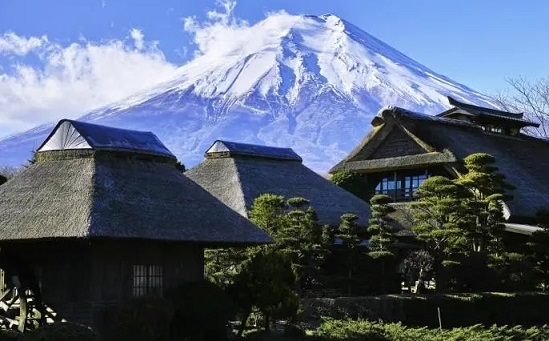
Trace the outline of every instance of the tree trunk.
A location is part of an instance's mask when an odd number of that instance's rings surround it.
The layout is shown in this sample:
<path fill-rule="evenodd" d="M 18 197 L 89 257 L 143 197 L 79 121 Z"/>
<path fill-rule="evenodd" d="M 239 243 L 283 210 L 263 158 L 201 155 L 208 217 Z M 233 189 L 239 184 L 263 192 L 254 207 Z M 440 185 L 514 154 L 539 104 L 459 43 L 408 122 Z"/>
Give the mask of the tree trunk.
<path fill-rule="evenodd" d="M 267 332 L 271 331 L 270 330 L 270 316 L 267 314 L 265 314 L 264 319 L 264 330 Z"/>
<path fill-rule="evenodd" d="M 242 336 L 247 324 L 247 321 L 251 313 L 251 308 L 244 313 L 244 314 L 239 327 L 238 334 L 237 332 L 238 337 L 242 337 Z"/>
<path fill-rule="evenodd" d="M 422 290 L 423 284 L 423 279 L 422 281 L 423 273 L 423 268 L 421 268 L 419 273 L 417 282 L 416 286 L 415 291 L 416 294 L 420 294 Z"/>
<path fill-rule="evenodd" d="M 18 292 L 19 296 L 20 304 L 20 311 L 19 324 L 18 328 L 19 332 L 23 333 L 25 330 L 27 319 L 27 299 L 26 294 L 23 288 L 20 288 L 21 292 Z"/>
<path fill-rule="evenodd" d="M 347 295 L 350 296 L 352 295 L 352 269 L 350 264 L 349 263 L 348 276 L 347 291 Z"/>

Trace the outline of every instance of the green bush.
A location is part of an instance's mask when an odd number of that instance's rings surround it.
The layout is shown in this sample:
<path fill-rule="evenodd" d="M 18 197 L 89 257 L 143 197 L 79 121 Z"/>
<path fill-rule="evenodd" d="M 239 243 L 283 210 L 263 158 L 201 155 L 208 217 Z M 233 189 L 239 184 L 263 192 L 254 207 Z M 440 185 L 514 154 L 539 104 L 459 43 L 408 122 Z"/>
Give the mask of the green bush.
<path fill-rule="evenodd" d="M 235 313 L 235 309 L 231 300 L 221 288 L 210 282 L 206 281 L 198 281 L 185 284 L 172 291 L 168 296 L 174 305 L 175 313 L 170 328 L 171 336 L 175 338 L 183 338 L 191 336 L 196 337 L 200 337 L 207 340 L 217 340 L 227 338 L 228 323 L 229 319 L 233 317 Z"/>
<path fill-rule="evenodd" d="M 78 324 L 66 322 L 59 322 L 44 326 L 20 335 L 18 338 L 7 338 L 4 340 L 30 341 L 94 341 L 96 338 L 96 334 L 89 327 Z M 0 338 L 1 341 L 5 339 Z"/>
<path fill-rule="evenodd" d="M 173 309 L 171 303 L 167 300 L 160 297 L 152 296 L 143 296 L 145 297 L 134 298 L 120 304 L 107 312 L 107 318 L 110 322 L 106 327 L 105 339 L 115 341 L 149 341 L 151 340 L 160 341 L 169 339 L 169 334 L 170 322 L 173 316 Z"/>
<path fill-rule="evenodd" d="M 549 326 L 544 325 L 540 327 L 525 328 L 521 326 L 497 326 L 485 327 L 479 324 L 467 327 L 440 330 L 436 329 L 418 328 L 410 328 L 405 326 L 400 323 L 389 323 L 385 324 L 370 322 L 371 321 L 338 320 L 326 319 L 316 331 L 317 335 L 327 340 L 371 340 L 402 341 L 414 341 L 418 340 L 425 341 L 481 341 L 545 341 L 549 339 Z"/>
<path fill-rule="evenodd" d="M 0 341 L 17 341 L 22 334 L 21 334 L 18 332 L 10 330 L 1 330 L 0 333 Z"/>
<path fill-rule="evenodd" d="M 321 321 L 323 316 L 338 319 L 365 319 L 375 321 L 395 322 L 399 321 L 408 326 L 417 326 L 438 327 L 437 308 L 440 308 L 443 327 L 448 328 L 474 325 L 480 323 L 487 325 L 521 325 L 530 326 L 541 325 L 548 322 L 547 316 L 541 313 L 549 304 L 549 294 L 541 293 L 503 294 L 499 293 L 483 293 L 479 294 L 392 295 L 327 299 L 312 299 L 304 300 L 302 313 L 300 317 L 301 321 L 316 327 Z"/>

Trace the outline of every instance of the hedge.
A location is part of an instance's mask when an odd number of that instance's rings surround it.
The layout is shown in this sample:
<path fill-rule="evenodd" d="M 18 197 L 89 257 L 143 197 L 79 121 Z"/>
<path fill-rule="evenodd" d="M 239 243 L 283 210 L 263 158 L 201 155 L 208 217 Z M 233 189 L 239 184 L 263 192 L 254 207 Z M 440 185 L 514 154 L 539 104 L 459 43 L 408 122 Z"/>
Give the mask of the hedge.
<path fill-rule="evenodd" d="M 415 341 L 419 340 L 424 341 L 545 341 L 549 339 L 549 326 L 532 327 L 528 328 L 521 326 L 495 326 L 485 327 L 482 325 L 476 325 L 465 327 L 439 330 L 434 329 L 406 327 L 400 323 L 391 323 L 385 324 L 366 321 L 358 321 L 348 320 L 344 321 L 327 319 L 314 333 L 324 341 L 352 340 L 369 341 Z"/>
<path fill-rule="evenodd" d="M 501 293 L 449 294 L 415 295 L 389 295 L 365 297 L 335 298 L 320 298 L 304 300 L 300 320 L 313 327 L 320 325 L 323 317 L 338 319 L 362 319 L 374 321 L 401 322 L 406 326 L 439 327 L 437 308 L 440 309 L 443 328 L 449 328 L 479 324 L 490 325 L 520 325 L 529 326 L 542 325 L 549 322 L 549 317 L 543 313 L 549 305 L 549 293 L 515 293 L 511 294 Z"/>

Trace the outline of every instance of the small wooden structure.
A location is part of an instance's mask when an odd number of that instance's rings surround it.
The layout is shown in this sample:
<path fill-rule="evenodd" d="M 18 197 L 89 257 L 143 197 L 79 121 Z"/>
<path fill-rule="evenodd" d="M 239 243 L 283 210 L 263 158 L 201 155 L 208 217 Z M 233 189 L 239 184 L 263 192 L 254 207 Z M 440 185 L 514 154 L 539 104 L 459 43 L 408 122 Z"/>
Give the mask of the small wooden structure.
<path fill-rule="evenodd" d="M 36 163 L 0 187 L 0 252 L 13 254 L 30 264 L 38 280 L 43 301 L 61 318 L 95 327 L 101 326 L 105 308 L 129 298 L 149 294 L 158 294 L 183 282 L 203 278 L 203 247 L 262 244 L 273 241 L 268 235 L 219 201 L 176 169 L 176 158 L 152 133 L 123 130 L 63 119 L 56 127 L 36 153 Z"/>

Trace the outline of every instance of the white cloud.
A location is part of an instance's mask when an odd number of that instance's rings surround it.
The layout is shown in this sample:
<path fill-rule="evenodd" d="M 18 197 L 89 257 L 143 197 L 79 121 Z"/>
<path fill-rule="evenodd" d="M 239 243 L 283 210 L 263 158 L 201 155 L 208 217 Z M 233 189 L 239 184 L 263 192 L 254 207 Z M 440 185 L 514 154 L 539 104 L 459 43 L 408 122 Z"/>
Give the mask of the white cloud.
<path fill-rule="evenodd" d="M 5 54 L 11 54 L 21 56 L 28 54 L 28 53 L 41 47 L 48 43 L 48 40 L 46 36 L 38 37 L 30 37 L 30 38 L 19 36 L 12 32 L 6 32 L 0 36 L 0 55 Z"/>
<path fill-rule="evenodd" d="M 132 29 L 131 40 L 114 40 L 99 42 L 92 42 L 82 39 L 68 45 L 63 45 L 49 41 L 46 36 L 25 38 L 13 33 L 0 34 L 0 57 L 7 56 L 3 61 L 4 68 L 0 68 L 0 132 L 0 136 L 66 117 L 74 117 L 85 113 L 93 109 L 121 99 L 148 88 L 173 76 L 176 66 L 167 61 L 155 42 L 146 41 L 141 31 Z M 27 61 L 34 59 L 34 64 Z M 37 58 L 20 58 L 22 56 Z"/>
<path fill-rule="evenodd" d="M 191 34 L 193 38 L 193 42 L 197 45 L 197 55 L 215 52 L 223 53 L 235 46 L 234 40 L 242 37 L 239 33 L 245 33 L 250 24 L 247 21 L 234 17 L 234 9 L 236 5 L 236 0 L 217 0 L 217 5 L 221 7 L 221 11 L 214 10 L 207 12 L 207 20 L 203 22 L 198 21 L 197 17 L 187 17 L 183 18 L 184 30 Z"/>
<path fill-rule="evenodd" d="M 265 47 L 267 41 L 272 41 L 273 38 L 279 38 L 289 30 L 295 22 L 297 16 L 292 16 L 283 10 L 279 11 L 266 13 L 266 18 L 272 20 L 264 20 L 255 25 L 251 26 L 248 22 L 235 16 L 234 12 L 237 2 L 234 0 L 217 0 L 216 4 L 220 9 L 207 12 L 207 19 L 201 22 L 195 16 L 182 18 L 184 30 L 190 34 L 193 42 L 196 46 L 195 56 L 198 56 L 207 54 L 213 57 L 225 55 L 238 51 L 239 55 L 254 52 L 259 48 Z"/>
<path fill-rule="evenodd" d="M 140 29 L 134 28 L 130 30 L 130 35 L 134 42 L 135 47 L 139 50 L 142 50 L 144 47 L 144 35 Z"/>

